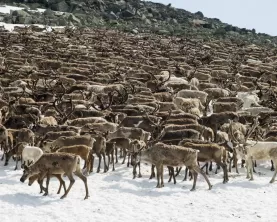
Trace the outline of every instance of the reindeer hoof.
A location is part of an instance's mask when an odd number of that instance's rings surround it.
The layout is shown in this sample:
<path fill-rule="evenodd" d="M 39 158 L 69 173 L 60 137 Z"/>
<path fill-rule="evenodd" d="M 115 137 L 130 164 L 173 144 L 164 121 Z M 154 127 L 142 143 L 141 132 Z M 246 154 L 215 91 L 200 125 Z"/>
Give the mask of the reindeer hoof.
<path fill-rule="evenodd" d="M 67 195 L 63 195 L 60 199 L 64 199 L 66 196 Z"/>
<path fill-rule="evenodd" d="M 47 196 L 48 194 L 49 193 L 44 193 L 43 196 Z"/>
<path fill-rule="evenodd" d="M 209 188 L 209 190 L 211 190 L 213 186 L 211 185 Z"/>
<path fill-rule="evenodd" d="M 141 178 L 143 176 L 140 174 L 139 173 L 138 178 Z"/>
<path fill-rule="evenodd" d="M 195 191 L 197 189 L 193 188 L 189 191 Z"/>

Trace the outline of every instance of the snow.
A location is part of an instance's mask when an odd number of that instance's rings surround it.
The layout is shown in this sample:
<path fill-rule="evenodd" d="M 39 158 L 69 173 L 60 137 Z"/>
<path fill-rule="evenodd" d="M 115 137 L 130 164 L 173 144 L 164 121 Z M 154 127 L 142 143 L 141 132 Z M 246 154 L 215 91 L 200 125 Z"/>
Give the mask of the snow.
<path fill-rule="evenodd" d="M 2 13 L 9 14 L 11 10 L 21 10 L 25 8 L 21 7 L 11 6 L 5 5 L 1 5 L 0 8 L 0 13 Z M 41 13 L 45 11 L 47 9 L 42 9 L 38 8 L 37 10 L 30 10 L 28 11 L 33 11 L 33 12 L 37 11 L 41 12 Z"/>
<path fill-rule="evenodd" d="M 277 183 L 269 184 L 272 174 L 269 162 L 258 162 L 257 172 L 254 176 L 254 181 L 248 181 L 245 177 L 245 170 L 240 168 L 240 174 L 230 173 L 229 184 L 222 184 L 222 170 L 216 175 L 211 171 L 209 178 L 214 187 L 210 191 L 202 176 L 198 175 L 197 188 L 194 192 L 189 191 L 192 185 L 192 181 L 183 181 L 184 169 L 177 178 L 177 184 L 167 183 L 168 175 L 167 169 L 165 169 L 165 187 L 159 189 L 155 188 L 156 184 L 156 179 L 149 180 L 150 166 L 143 164 L 142 169 L 143 178 L 132 179 L 132 168 L 127 168 L 125 164 L 118 163 L 115 170 L 104 173 L 102 169 L 100 173 L 93 173 L 87 177 L 90 196 L 88 200 L 83 200 L 85 194 L 84 183 L 76 177 L 76 181 L 67 197 L 62 200 L 60 198 L 63 192 L 56 194 L 59 184 L 56 179 L 51 178 L 49 189 L 49 196 L 45 197 L 39 194 L 39 185 L 35 182 L 32 186 L 28 186 L 26 180 L 24 184 L 19 181 L 22 174 L 22 170 L 13 171 L 15 162 L 10 161 L 9 166 L 5 167 L 1 163 L 0 170 L 0 209 L 1 221 L 96 221 L 131 221 L 148 222 L 157 221 L 162 222 L 172 221 L 176 222 L 181 221 L 226 221 L 273 221 L 276 216 L 275 210 L 277 202 L 276 196 L 277 192 Z M 65 178 L 67 187 L 70 182 Z M 97 160 L 94 165 L 97 166 Z"/>
<path fill-rule="evenodd" d="M 10 10 L 21 10 L 25 8 L 21 7 L 11 6 L 5 5 L 1 5 L 0 8 L 0 13 L 3 13 L 8 14 L 12 11 Z M 0 26 L 4 26 L 4 27 L 6 30 L 13 31 L 15 26 L 24 27 L 24 26 L 28 26 L 29 25 L 19 24 L 9 24 L 2 22 L 0 22 Z M 33 12 L 37 11 L 41 13 L 45 11 L 45 9 L 41 9 L 39 8 L 36 10 L 30 10 L 28 11 L 33 11 Z M 44 25 L 39 24 L 35 24 L 35 25 L 40 27 L 44 27 Z M 47 31 L 51 31 L 51 27 L 50 26 L 47 30 Z"/>
<path fill-rule="evenodd" d="M 30 26 L 31 25 L 19 24 L 9 24 L 2 22 L 0 22 L 0 26 L 4 26 L 5 29 L 9 31 L 13 31 L 15 26 L 22 27 Z M 46 30 L 42 32 L 51 32 L 52 30 L 52 28 L 58 28 L 56 29 L 63 28 L 66 26 L 47 26 L 46 25 Z M 32 24 L 34 25 L 42 28 L 45 27 L 45 25 L 37 24 Z"/>

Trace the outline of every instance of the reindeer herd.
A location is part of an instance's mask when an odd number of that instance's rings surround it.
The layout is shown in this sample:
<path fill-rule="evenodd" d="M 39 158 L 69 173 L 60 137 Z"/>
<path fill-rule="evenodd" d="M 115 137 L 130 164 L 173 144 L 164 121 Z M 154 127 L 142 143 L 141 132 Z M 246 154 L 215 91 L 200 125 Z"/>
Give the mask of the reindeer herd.
<path fill-rule="evenodd" d="M 150 163 L 151 167 L 150 179 L 157 177 L 157 188 L 164 187 L 164 165 L 168 168 L 169 182 L 173 179 L 175 184 L 182 167 L 186 167 L 184 181 L 189 174 L 193 182 L 192 191 L 196 188 L 197 177 L 199 173 L 204 177 L 210 190 L 212 186 L 207 175 L 215 168 L 215 174 L 219 170 L 223 170 L 223 184 L 229 181 L 228 173 L 234 168 L 239 174 L 239 166 L 246 164 L 247 178 L 252 180 L 257 160 L 271 160 L 273 176 L 270 182 L 274 182 L 277 172 L 277 143 L 276 102 L 277 50 L 267 45 L 259 46 L 242 42 L 235 39 L 205 40 L 194 38 L 157 36 L 145 33 L 135 35 L 107 29 L 62 28 L 47 32 L 34 26 L 24 28 L 17 27 L 11 33 L 0 28 L 0 140 L 3 153 L 2 159 L 6 167 L 13 159 L 17 171 L 19 159 L 23 169 L 22 182 L 28 179 L 30 186 L 37 180 L 42 194 L 47 196 L 50 179 L 55 176 L 60 182 L 59 193 L 63 187 L 64 193 L 61 198 L 66 197 L 75 181 L 73 175 L 78 177 L 85 183 L 85 200 L 89 197 L 87 178 L 93 171 L 95 155 L 99 160 L 96 172 L 113 170 L 121 157 L 123 165 L 127 159 L 127 167 L 133 166 L 133 178 L 141 177 L 141 163 Z M 70 182 L 69 187 L 65 186 L 64 175 L 68 177 Z M 46 187 L 42 185 L 46 178 Z"/>

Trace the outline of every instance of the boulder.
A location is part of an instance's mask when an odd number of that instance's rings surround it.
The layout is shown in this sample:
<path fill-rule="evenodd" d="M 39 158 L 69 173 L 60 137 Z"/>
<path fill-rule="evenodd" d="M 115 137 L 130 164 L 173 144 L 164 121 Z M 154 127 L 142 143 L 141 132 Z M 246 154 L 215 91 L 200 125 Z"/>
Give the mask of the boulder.
<path fill-rule="evenodd" d="M 125 10 L 121 12 L 120 15 L 122 18 L 130 18 L 135 16 L 135 13 L 130 10 Z"/>
<path fill-rule="evenodd" d="M 52 4 L 51 7 L 52 10 L 56 11 L 69 12 L 70 8 L 70 6 L 64 1 L 62 1 L 56 4 Z"/>
<path fill-rule="evenodd" d="M 77 18 L 77 17 L 72 14 L 70 14 L 68 18 L 68 20 L 74 24 L 75 25 L 80 25 L 81 24 L 81 20 Z"/>
<path fill-rule="evenodd" d="M 31 24 L 32 22 L 32 17 L 29 13 L 24 10 L 14 10 L 16 11 L 12 11 L 11 16 L 12 14 L 13 19 L 16 24 Z"/>

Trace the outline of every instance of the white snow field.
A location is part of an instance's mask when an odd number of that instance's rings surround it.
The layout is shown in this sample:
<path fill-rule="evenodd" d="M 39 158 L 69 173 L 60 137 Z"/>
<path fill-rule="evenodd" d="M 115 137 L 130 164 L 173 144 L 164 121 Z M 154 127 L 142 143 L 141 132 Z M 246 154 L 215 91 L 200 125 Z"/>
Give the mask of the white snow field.
<path fill-rule="evenodd" d="M 60 197 L 63 193 L 56 195 L 59 184 L 57 180 L 52 177 L 49 187 L 49 196 L 45 197 L 39 194 L 39 187 L 36 182 L 31 186 L 27 186 L 28 180 L 24 184 L 19 181 L 23 170 L 14 171 L 14 161 L 12 160 L 7 167 L 2 166 L 4 162 L 0 162 L 0 208 L 1 222 L 8 221 L 29 221 L 77 221 L 110 222 L 117 221 L 140 222 L 197 221 L 201 222 L 214 221 L 276 221 L 277 189 L 277 182 L 271 185 L 269 182 L 273 173 L 270 169 L 270 163 L 264 163 L 258 162 L 257 172 L 254 176 L 254 181 L 248 181 L 245 177 L 245 169 L 239 169 L 240 174 L 230 173 L 229 184 L 222 184 L 222 170 L 216 175 L 211 171 L 209 178 L 214 187 L 208 191 L 208 187 L 202 176 L 198 175 L 197 187 L 196 191 L 191 192 L 192 181 L 183 181 L 184 169 L 177 178 L 177 184 L 167 183 L 168 172 L 165 167 L 165 188 L 156 189 L 156 179 L 149 180 L 150 166 L 143 164 L 142 169 L 143 178 L 132 179 L 132 168 L 118 163 L 114 171 L 95 173 L 88 176 L 88 184 L 90 195 L 89 199 L 83 200 L 85 194 L 84 183 L 76 177 L 76 181 L 67 197 L 61 201 Z M 70 182 L 65 178 L 67 187 Z M 97 166 L 97 160 L 94 165 Z"/>
<path fill-rule="evenodd" d="M 8 14 L 13 10 L 21 10 L 25 8 L 20 7 L 11 6 L 5 5 L 0 5 L 0 13 L 3 13 Z M 0 22 L 0 26 L 4 26 L 5 29 L 11 31 L 13 31 L 15 26 L 24 27 L 30 25 L 20 24 L 9 24 L 2 22 Z M 37 11 L 38 11 L 41 13 L 45 11 L 45 9 L 39 9 L 38 7 Z M 33 24 L 36 26 L 41 27 L 45 27 L 44 25 L 40 24 Z M 52 31 L 52 28 L 49 26 L 48 25 L 46 31 Z M 55 28 L 62 28 L 65 26 L 55 26 Z M 28 10 L 31 11 L 35 11 L 37 10 Z"/>

